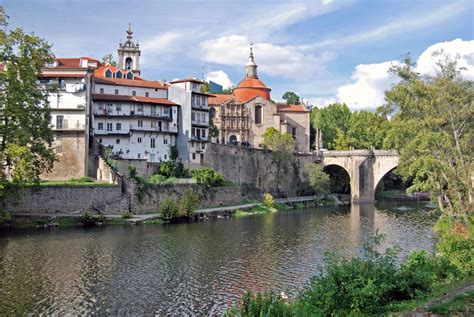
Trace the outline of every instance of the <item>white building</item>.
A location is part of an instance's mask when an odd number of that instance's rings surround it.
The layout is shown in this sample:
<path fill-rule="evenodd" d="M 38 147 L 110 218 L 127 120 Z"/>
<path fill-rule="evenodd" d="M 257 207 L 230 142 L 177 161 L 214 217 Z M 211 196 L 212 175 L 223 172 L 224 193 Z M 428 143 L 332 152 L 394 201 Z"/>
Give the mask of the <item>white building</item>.
<path fill-rule="evenodd" d="M 168 89 L 168 99 L 180 105 L 181 105 L 180 122 L 180 128 L 177 146 L 180 156 L 187 166 L 199 165 L 203 160 L 207 144 L 210 140 L 209 133 L 209 119 L 208 94 L 201 93 L 201 86 L 205 83 L 192 77 L 191 79 L 175 80 L 170 82 L 171 86 Z"/>
<path fill-rule="evenodd" d="M 52 146 L 57 157 L 51 172 L 42 176 L 43 179 L 64 179 L 88 175 L 89 153 L 89 130 L 91 77 L 93 70 L 99 66 L 99 61 L 86 57 L 79 58 L 58 58 L 52 63 L 43 68 L 40 83 L 47 85 L 56 85 L 59 89 L 58 93 L 49 96 L 51 112 L 51 126 L 54 138 Z"/>
<path fill-rule="evenodd" d="M 148 162 L 159 162 L 169 159 L 170 146 L 176 145 L 178 130 L 178 104 L 168 101 L 168 90 L 166 85 L 157 81 L 147 81 L 138 76 L 140 71 L 138 67 L 140 53 L 138 45 L 132 41 L 132 32 L 129 28 L 128 32 L 127 41 L 119 46 L 119 65 L 126 65 L 125 69 L 107 65 L 103 65 L 94 72 L 93 78 L 92 109 L 93 115 L 92 128 L 93 134 L 99 143 L 112 148 L 112 152 L 121 158 L 144 160 Z"/>

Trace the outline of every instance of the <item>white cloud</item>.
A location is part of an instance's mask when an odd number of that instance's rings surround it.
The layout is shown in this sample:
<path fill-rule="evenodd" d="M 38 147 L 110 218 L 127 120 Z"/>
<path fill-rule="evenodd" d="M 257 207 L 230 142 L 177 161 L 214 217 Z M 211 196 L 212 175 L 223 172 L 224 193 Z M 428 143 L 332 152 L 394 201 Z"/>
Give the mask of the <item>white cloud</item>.
<path fill-rule="evenodd" d="M 458 57 L 458 66 L 465 68 L 461 73 L 464 78 L 468 80 L 474 80 L 474 40 L 468 41 L 464 41 L 461 39 L 456 39 L 452 41 L 436 43 L 427 48 L 420 56 L 417 61 L 417 65 L 416 69 L 419 73 L 432 76 L 436 74 L 437 70 L 436 63 L 440 57 L 433 56 L 433 53 L 441 51 L 445 54 L 452 58 Z"/>
<path fill-rule="evenodd" d="M 168 52 L 174 44 L 176 44 L 179 39 L 183 36 L 181 33 L 173 31 L 162 33 L 157 35 L 141 44 L 141 49 L 145 52 L 149 54 L 158 54 Z"/>
<path fill-rule="evenodd" d="M 322 97 L 315 97 L 317 98 L 312 98 L 304 99 L 304 102 L 310 105 L 315 106 L 319 108 L 323 108 L 331 104 L 338 102 L 338 100 L 334 97 L 326 97 L 328 98 Z"/>
<path fill-rule="evenodd" d="M 352 83 L 339 87 L 337 91 L 337 100 L 340 102 L 346 103 L 350 108 L 356 110 L 361 109 L 374 108 L 383 104 L 384 102 L 384 91 L 397 81 L 396 76 L 387 73 L 391 66 L 400 63 L 397 61 L 390 61 L 376 64 L 361 64 L 357 65 L 351 77 Z"/>
<path fill-rule="evenodd" d="M 373 109 L 385 103 L 384 92 L 398 81 L 397 76 L 388 73 L 388 71 L 392 65 L 397 65 L 401 61 L 394 60 L 381 63 L 369 64 L 360 64 L 356 66 L 351 78 L 352 82 L 341 86 L 337 89 L 336 100 L 347 104 L 350 108 L 355 110 L 362 109 Z M 474 40 L 468 41 L 464 41 L 460 39 L 456 39 L 452 41 L 437 43 L 428 47 L 418 58 L 417 63 L 416 71 L 423 75 L 435 75 L 437 68 L 436 63 L 439 58 L 432 55 L 434 52 L 442 50 L 452 57 L 459 56 L 458 65 L 467 69 L 461 73 L 464 78 L 470 80 L 474 80 Z M 321 101 L 328 100 L 328 98 L 322 98 Z"/>
<path fill-rule="evenodd" d="M 325 64 L 334 57 L 331 53 L 325 52 L 318 56 L 311 54 L 305 54 L 297 46 L 287 45 L 283 46 L 265 42 L 254 43 L 254 52 L 255 60 L 261 73 L 295 79 L 305 79 L 325 71 Z M 202 56 L 205 61 L 219 64 L 240 66 L 243 68 L 247 60 L 249 51 L 250 41 L 246 36 L 238 35 L 232 35 L 230 36 L 224 36 L 201 43 Z"/>
<path fill-rule="evenodd" d="M 223 86 L 223 89 L 231 88 L 234 86 L 233 82 L 229 79 L 228 75 L 223 71 L 221 70 L 217 70 L 219 71 L 214 71 L 207 73 L 205 77 L 206 81 L 212 81 L 219 84 Z"/>

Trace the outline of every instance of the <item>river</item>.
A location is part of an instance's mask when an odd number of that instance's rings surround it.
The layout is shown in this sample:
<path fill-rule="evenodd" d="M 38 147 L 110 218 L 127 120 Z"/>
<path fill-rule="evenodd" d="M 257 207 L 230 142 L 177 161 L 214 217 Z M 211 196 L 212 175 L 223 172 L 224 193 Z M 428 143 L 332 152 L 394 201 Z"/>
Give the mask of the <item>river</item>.
<path fill-rule="evenodd" d="M 9 231 L 0 233 L 0 314 L 18 314 L 28 313 L 61 314 L 141 315 L 145 314 L 172 315 L 219 315 L 224 308 L 239 300 L 245 290 L 257 291 L 270 289 L 292 293 L 317 272 L 326 251 L 330 250 L 349 255 L 358 254 L 362 244 L 378 230 L 386 236 L 384 247 L 397 245 L 401 248 L 400 259 L 413 250 L 432 250 L 436 239 L 431 229 L 436 219 L 418 205 L 403 203 L 386 203 L 374 205 L 368 204 L 340 207 L 334 207 L 281 211 L 276 213 L 235 218 L 209 220 L 192 223 L 168 225 L 111 226 L 82 229 L 61 228 Z"/>

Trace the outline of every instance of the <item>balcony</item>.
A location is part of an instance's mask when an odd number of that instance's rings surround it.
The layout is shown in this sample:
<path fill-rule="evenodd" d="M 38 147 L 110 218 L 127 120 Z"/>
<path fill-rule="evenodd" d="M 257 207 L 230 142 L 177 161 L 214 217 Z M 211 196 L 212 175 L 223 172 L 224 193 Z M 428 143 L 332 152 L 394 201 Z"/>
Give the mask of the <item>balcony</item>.
<path fill-rule="evenodd" d="M 101 136 L 108 136 L 106 135 L 115 136 L 129 136 L 130 134 L 130 132 L 125 130 L 110 130 L 110 131 L 94 129 L 94 135 Z"/>
<path fill-rule="evenodd" d="M 61 122 L 57 122 L 57 124 L 55 125 L 51 125 L 52 130 L 57 131 L 84 131 L 85 129 L 85 124 L 81 124 L 78 120 L 75 124 L 71 124 L 67 121 L 69 120 L 64 120 Z"/>
<path fill-rule="evenodd" d="M 207 121 L 197 121 L 193 120 L 192 123 L 192 125 L 202 127 L 209 127 L 209 122 Z"/>
<path fill-rule="evenodd" d="M 197 136 L 191 136 L 191 140 L 196 141 L 208 142 L 209 141 L 207 137 Z"/>
<path fill-rule="evenodd" d="M 173 129 L 173 128 L 156 126 L 146 125 L 140 125 L 142 126 L 134 125 L 130 125 L 130 131 L 144 131 L 149 132 L 168 133 L 178 133 L 177 128 Z"/>
<path fill-rule="evenodd" d="M 163 113 L 152 112 L 136 111 L 125 112 L 113 110 L 111 109 L 102 109 L 100 110 L 94 110 L 93 113 L 94 116 L 103 117 L 135 117 L 139 118 L 141 117 L 150 118 L 154 118 L 165 121 L 172 121 L 173 119 L 171 115 L 171 110 L 169 114 Z"/>

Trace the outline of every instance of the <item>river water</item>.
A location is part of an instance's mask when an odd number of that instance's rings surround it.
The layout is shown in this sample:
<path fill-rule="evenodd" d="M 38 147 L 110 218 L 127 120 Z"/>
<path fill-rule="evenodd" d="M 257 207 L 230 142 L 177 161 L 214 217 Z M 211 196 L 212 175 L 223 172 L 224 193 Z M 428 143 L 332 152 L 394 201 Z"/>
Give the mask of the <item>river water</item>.
<path fill-rule="evenodd" d="M 399 245 L 401 259 L 413 250 L 432 250 L 435 242 L 431 228 L 435 218 L 419 207 L 424 205 L 387 203 L 374 205 L 368 204 L 350 206 L 283 211 L 270 214 L 169 225 L 114 226 L 86 229 L 42 229 L 22 231 L 11 231 L 0 233 L 0 314 L 51 313 L 61 314 L 142 315 L 219 315 L 223 309 L 238 301 L 245 290 L 259 291 L 272 289 L 292 293 L 313 275 L 317 273 L 325 252 L 329 250 L 349 255 L 357 254 L 362 244 L 378 230 L 386 236 L 384 246 Z"/>

